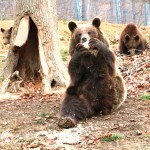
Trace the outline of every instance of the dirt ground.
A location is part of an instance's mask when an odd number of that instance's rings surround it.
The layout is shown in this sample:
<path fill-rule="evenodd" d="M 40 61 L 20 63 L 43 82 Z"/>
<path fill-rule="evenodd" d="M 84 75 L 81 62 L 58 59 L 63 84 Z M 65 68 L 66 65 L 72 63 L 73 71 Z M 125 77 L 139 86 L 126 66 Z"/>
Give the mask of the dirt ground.
<path fill-rule="evenodd" d="M 140 100 L 138 97 L 140 94 L 150 92 L 150 75 L 149 77 L 150 67 L 150 52 L 148 51 L 140 56 L 129 58 L 125 56 L 121 56 L 116 52 L 118 58 L 118 62 L 121 62 L 120 68 L 128 86 L 128 95 L 126 101 L 120 109 L 110 115 L 104 116 L 99 115 L 81 122 L 74 128 L 70 129 L 60 129 L 57 125 L 60 106 L 64 97 L 65 89 L 63 89 L 56 91 L 50 95 L 41 95 L 38 91 L 34 93 L 24 94 L 19 98 L 14 100 L 10 99 L 0 99 L 0 149 L 3 150 L 97 150 L 95 149 L 104 150 L 150 150 L 150 100 Z M 101 25 L 111 40 L 111 46 L 115 51 L 118 43 L 115 43 L 115 39 L 116 29 L 119 35 L 124 25 L 115 25 L 107 23 Z M 60 39 L 61 47 L 66 48 L 68 47 L 69 36 L 69 32 L 67 28 L 67 22 L 59 21 Z M 4 59 L 6 58 L 8 47 L 7 47 L 0 43 L 1 68 L 2 70 Z M 12 21 L 1 21 L 0 26 L 7 28 L 14 22 Z M 142 32 L 145 34 L 150 34 L 150 27 L 142 27 Z M 112 140 L 108 141 L 106 139 L 115 136 Z M 1 33 L 0 35 L 0 42 L 1 42 Z M 139 69 L 141 70 L 137 70 L 137 65 Z M 143 71 L 141 69 L 144 65 Z M 129 70 L 130 66 L 132 70 Z"/>

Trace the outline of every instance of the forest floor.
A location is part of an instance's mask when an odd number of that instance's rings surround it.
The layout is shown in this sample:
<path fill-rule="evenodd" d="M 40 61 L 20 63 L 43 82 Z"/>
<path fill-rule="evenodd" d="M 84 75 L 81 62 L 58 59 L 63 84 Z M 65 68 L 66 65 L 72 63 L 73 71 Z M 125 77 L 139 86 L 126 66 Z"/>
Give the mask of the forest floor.
<path fill-rule="evenodd" d="M 127 99 L 120 109 L 110 115 L 104 116 L 99 115 L 81 122 L 74 128 L 70 129 L 61 129 L 57 126 L 60 107 L 66 89 L 56 90 L 50 95 L 41 95 L 39 91 L 33 91 L 35 92 L 21 94 L 18 98 L 14 99 L 11 96 L 19 96 L 8 92 L 9 98 L 0 98 L 0 149 L 3 150 L 81 150 L 97 150 L 95 149 L 104 150 L 150 150 L 150 100 L 145 94 L 150 95 L 150 50 L 146 50 L 140 55 L 129 57 L 120 55 L 117 50 L 118 45 L 116 32 L 117 30 L 118 36 L 125 25 L 118 25 L 106 23 L 102 23 L 102 28 L 110 39 L 111 41 L 111 47 L 117 56 L 117 62 L 127 85 L 128 93 Z M 59 21 L 60 41 L 62 56 L 65 61 L 69 60 L 66 56 L 70 34 L 67 28 L 67 22 L 63 21 Z M 0 69 L 2 70 L 9 46 L 4 46 L 2 43 L 2 36 L 0 33 Z M 141 30 L 150 42 L 150 27 L 141 27 Z M 0 21 L 0 27 L 9 28 L 13 23 L 13 21 Z M 144 94 L 144 99 L 139 97 Z"/>

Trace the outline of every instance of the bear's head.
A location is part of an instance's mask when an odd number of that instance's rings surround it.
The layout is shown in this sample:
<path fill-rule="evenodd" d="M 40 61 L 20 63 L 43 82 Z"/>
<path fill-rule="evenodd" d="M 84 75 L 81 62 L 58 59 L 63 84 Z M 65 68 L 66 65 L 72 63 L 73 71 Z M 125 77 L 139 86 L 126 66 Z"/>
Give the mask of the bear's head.
<path fill-rule="evenodd" d="M 82 24 L 77 26 L 77 24 L 75 22 L 71 21 L 68 23 L 68 27 L 71 32 L 71 33 L 70 45 L 69 52 L 72 57 L 73 51 L 74 53 L 75 48 L 78 43 L 82 43 L 82 44 L 89 41 L 92 38 L 96 38 L 105 43 L 106 37 L 105 39 L 104 33 L 100 30 L 100 26 L 101 22 L 99 17 L 98 19 L 97 17 L 93 19 L 92 24 Z M 107 45 L 107 42 L 106 43 Z"/>
<path fill-rule="evenodd" d="M 123 41 L 124 48 L 120 50 L 122 51 L 120 52 L 124 52 L 123 53 L 132 55 L 136 53 L 136 54 L 140 53 L 142 49 L 142 45 L 141 45 L 143 40 L 143 36 L 142 35 L 135 24 L 131 23 L 127 25 L 122 32 L 121 37 L 120 35 L 121 40 L 120 41 L 120 45 L 121 45 Z"/>
<path fill-rule="evenodd" d="M 2 28 L 1 29 L 3 40 L 3 44 L 5 45 L 10 44 L 10 40 L 12 31 L 12 27 L 9 28 L 11 29 L 6 29 L 6 30 Z"/>
<path fill-rule="evenodd" d="M 138 34 L 131 36 L 127 34 L 125 36 L 125 44 L 129 52 L 132 53 L 133 50 L 134 52 L 139 45 L 140 43 L 140 38 Z"/>

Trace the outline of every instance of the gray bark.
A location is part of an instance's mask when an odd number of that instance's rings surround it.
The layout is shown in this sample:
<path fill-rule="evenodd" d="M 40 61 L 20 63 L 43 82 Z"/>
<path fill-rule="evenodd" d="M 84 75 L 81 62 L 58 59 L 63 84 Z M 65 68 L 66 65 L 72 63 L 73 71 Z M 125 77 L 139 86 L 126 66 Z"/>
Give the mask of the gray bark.
<path fill-rule="evenodd" d="M 82 19 L 83 21 L 87 21 L 87 14 L 89 6 L 89 0 L 82 0 Z"/>

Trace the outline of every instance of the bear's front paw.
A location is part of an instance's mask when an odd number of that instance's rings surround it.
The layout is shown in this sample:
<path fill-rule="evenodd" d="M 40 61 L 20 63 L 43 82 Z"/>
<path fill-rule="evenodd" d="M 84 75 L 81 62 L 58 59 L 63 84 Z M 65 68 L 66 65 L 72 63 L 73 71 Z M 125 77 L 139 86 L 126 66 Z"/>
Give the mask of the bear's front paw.
<path fill-rule="evenodd" d="M 91 40 L 90 38 L 89 45 L 90 49 L 96 50 L 94 49 L 99 50 L 101 46 L 101 41 L 99 39 L 93 38 Z"/>
<path fill-rule="evenodd" d="M 75 50 L 78 52 L 82 52 L 88 49 L 84 47 L 84 45 L 79 43 L 79 45 L 78 43 Z"/>
<path fill-rule="evenodd" d="M 58 126 L 61 128 L 67 128 L 65 129 L 71 128 L 75 126 L 76 126 L 76 122 L 75 119 L 74 119 L 70 117 L 62 117 L 59 119 Z"/>
<path fill-rule="evenodd" d="M 111 110 L 113 109 L 104 107 L 103 109 L 102 107 L 102 115 L 107 115 L 111 113 L 113 111 Z"/>

